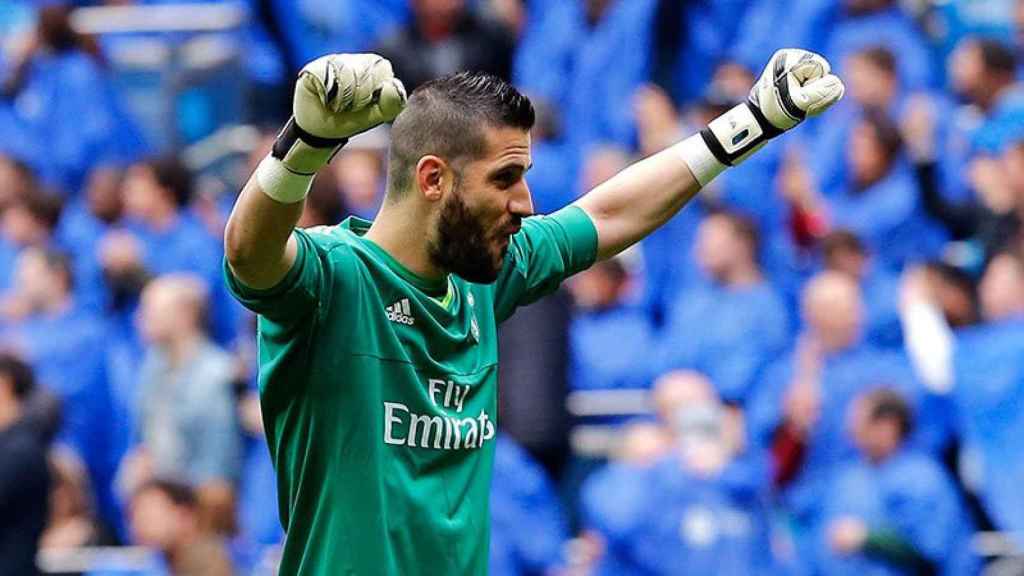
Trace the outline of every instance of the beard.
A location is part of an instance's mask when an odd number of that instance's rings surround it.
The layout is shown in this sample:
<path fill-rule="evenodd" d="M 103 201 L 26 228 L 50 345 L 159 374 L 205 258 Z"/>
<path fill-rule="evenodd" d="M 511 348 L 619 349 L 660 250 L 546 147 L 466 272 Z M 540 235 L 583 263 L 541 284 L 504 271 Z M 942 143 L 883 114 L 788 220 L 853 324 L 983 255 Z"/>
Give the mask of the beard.
<path fill-rule="evenodd" d="M 468 281 L 476 283 L 493 283 L 497 278 L 503 265 L 504 251 L 497 248 L 498 242 L 494 235 L 488 233 L 463 200 L 457 179 L 456 185 L 441 207 L 437 229 L 436 238 L 428 243 L 428 254 L 435 266 L 448 271 Z"/>

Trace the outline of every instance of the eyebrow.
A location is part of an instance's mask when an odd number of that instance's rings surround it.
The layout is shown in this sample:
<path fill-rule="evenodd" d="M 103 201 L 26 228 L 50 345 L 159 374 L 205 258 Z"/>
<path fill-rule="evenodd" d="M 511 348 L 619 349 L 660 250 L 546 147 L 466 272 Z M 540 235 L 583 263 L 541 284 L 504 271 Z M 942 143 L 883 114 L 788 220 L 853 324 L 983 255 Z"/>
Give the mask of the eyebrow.
<path fill-rule="evenodd" d="M 504 173 L 511 171 L 517 171 L 520 173 L 528 172 L 533 166 L 532 160 L 531 163 L 525 167 L 519 163 L 512 163 L 504 165 L 492 171 L 489 177 L 492 178 L 498 177 Z"/>

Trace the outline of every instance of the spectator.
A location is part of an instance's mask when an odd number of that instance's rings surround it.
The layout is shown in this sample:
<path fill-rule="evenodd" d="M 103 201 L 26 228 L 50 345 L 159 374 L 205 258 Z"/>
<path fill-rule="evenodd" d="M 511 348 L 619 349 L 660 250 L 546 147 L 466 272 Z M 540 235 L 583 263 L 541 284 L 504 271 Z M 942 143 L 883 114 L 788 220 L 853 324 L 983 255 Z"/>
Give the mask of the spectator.
<path fill-rule="evenodd" d="M 122 192 L 126 220 L 124 229 L 109 232 L 100 244 L 100 261 L 113 290 L 122 300 L 133 301 L 147 278 L 170 273 L 190 273 L 198 275 L 211 287 L 214 304 L 210 309 L 213 334 L 217 342 L 230 342 L 236 329 L 237 309 L 223 287 L 221 247 L 189 209 L 194 191 L 192 174 L 180 160 L 172 157 L 164 157 L 135 164 L 127 172 Z"/>
<path fill-rule="evenodd" d="M 516 51 L 514 81 L 535 98 L 564 113 L 562 117 L 565 138 L 574 156 L 570 163 L 573 173 L 595 144 L 608 143 L 629 147 L 634 141 L 634 126 L 632 110 L 627 104 L 638 87 L 648 78 L 652 31 L 656 5 L 655 0 L 586 0 L 555 3 L 544 9 L 542 19 L 526 32 Z"/>
<path fill-rule="evenodd" d="M 705 85 L 736 39 L 737 31 L 742 20 L 735 16 L 751 4 L 750 0 L 724 0 L 708 3 L 679 2 L 675 0 L 658 0 L 653 24 L 652 39 L 652 78 L 672 94 L 672 99 L 684 105 L 689 104 L 704 95 Z M 761 54 L 758 58 L 763 59 L 766 54 Z"/>
<path fill-rule="evenodd" d="M 628 302 L 631 275 L 622 259 L 618 258 L 598 263 L 573 278 L 568 285 L 576 306 L 569 334 L 571 358 L 570 387 L 575 390 L 645 388 L 649 385 L 648 376 L 641 367 L 645 365 L 654 344 L 653 330 L 646 316 L 639 307 Z"/>
<path fill-rule="evenodd" d="M 976 195 L 973 200 L 959 202 L 948 200 L 941 187 L 939 165 L 936 160 L 933 139 L 935 118 L 925 105 L 921 104 L 914 108 L 908 116 L 903 129 L 914 161 L 918 188 L 923 206 L 931 216 L 944 225 L 953 239 L 962 242 L 959 259 L 965 267 L 979 272 L 993 255 L 1012 238 L 1021 231 L 1024 212 L 1024 140 L 1010 141 L 998 158 L 986 157 L 975 159 L 970 166 L 970 180 Z"/>
<path fill-rule="evenodd" d="M 93 500 L 93 492 L 86 469 L 80 459 L 72 452 L 64 450 L 56 450 L 50 452 L 49 463 L 53 481 L 50 491 L 50 501 L 49 519 L 40 541 L 40 547 L 45 550 L 65 550 L 89 546 L 113 545 L 112 540 L 101 525 L 96 516 Z"/>
<path fill-rule="evenodd" d="M 340 192 L 346 213 L 368 220 L 374 220 L 384 195 L 385 178 L 383 153 L 380 149 L 364 146 L 343 149 L 332 163 L 332 172 L 337 188 Z M 332 223 L 337 223 L 340 219 Z"/>
<path fill-rule="evenodd" d="M 32 189 L 25 194 L 14 198 L 3 211 L 0 226 L 2 237 L 0 241 L 0 257 L 7 266 L 4 273 L 0 273 L 0 290 L 8 290 L 13 279 L 12 275 L 17 257 L 23 249 L 30 246 L 47 247 L 51 246 L 53 233 L 60 217 L 62 204 L 59 199 L 49 195 L 38 189 Z"/>
<path fill-rule="evenodd" d="M 166 569 L 159 571 L 170 576 L 230 576 L 233 572 L 232 562 L 222 541 L 215 535 L 205 530 L 202 525 L 200 507 L 196 493 L 186 484 L 168 480 L 154 479 L 144 484 L 135 491 L 131 499 L 130 512 L 132 533 L 138 544 L 156 549 L 162 556 Z"/>
<path fill-rule="evenodd" d="M 40 538 L 47 520 L 49 477 L 46 461 L 46 447 L 33 427 L 22 419 L 23 405 L 35 385 L 32 369 L 18 358 L 8 353 L 1 353 L 0 358 L 0 576 L 18 576 L 39 574 L 35 561 Z"/>
<path fill-rule="evenodd" d="M 253 388 L 244 394 L 238 404 L 239 420 L 246 436 L 245 455 L 241 470 L 238 501 L 238 514 L 239 540 L 243 545 L 258 548 L 279 544 L 284 536 L 277 506 L 268 506 L 267 502 L 278 502 L 276 476 L 267 443 L 258 392 L 255 388 L 255 378 L 252 379 Z"/>
<path fill-rule="evenodd" d="M 825 56 L 836 65 L 837 73 L 845 77 L 847 56 L 868 46 L 881 44 L 887 46 L 900 56 L 898 72 L 902 84 L 911 90 L 927 89 L 936 83 L 932 66 L 932 59 L 923 33 L 901 9 L 895 0 L 843 0 L 841 16 L 830 31 L 828 40 L 823 47 Z"/>
<path fill-rule="evenodd" d="M 489 73 L 510 80 L 514 42 L 513 34 L 500 24 L 485 18 L 464 0 L 411 0 L 412 21 L 378 45 L 375 51 L 389 59 L 394 67 L 396 77 L 401 78 L 408 92 L 429 80 L 459 71 L 469 70 Z"/>
<path fill-rule="evenodd" d="M 676 296 L 660 338 L 655 370 L 664 372 L 675 369 L 693 369 L 705 373 L 714 382 L 721 397 L 732 402 L 743 402 L 759 371 L 788 345 L 790 327 L 784 303 L 764 278 L 758 264 L 759 239 L 756 227 L 747 219 L 734 213 L 722 211 L 710 214 L 698 228 L 695 257 L 707 281 Z"/>
<path fill-rule="evenodd" d="M 63 406 L 63 420 L 58 439 L 73 448 L 87 465 L 92 485 L 96 487 L 98 506 L 105 519 L 112 522 L 115 514 L 109 487 L 119 450 L 115 440 L 115 410 L 104 366 L 104 329 L 99 319 L 77 306 L 73 296 L 74 281 L 68 258 L 61 253 L 36 247 L 25 249 L 17 261 L 14 287 L 8 295 L 7 311 L 17 313 L 8 317 L 6 325 L 0 333 L 0 341 L 21 353 L 34 368 L 39 382 L 58 396 Z"/>
<path fill-rule="evenodd" d="M 865 337 L 870 343 L 880 347 L 898 347 L 902 345 L 902 336 L 898 308 L 898 279 L 886 269 L 874 265 L 864 245 L 855 234 L 844 230 L 835 230 L 824 237 L 821 243 L 825 270 L 840 272 L 847 274 L 859 284 L 864 298 L 866 313 Z"/>
<path fill-rule="evenodd" d="M 957 413 L 962 445 L 963 479 L 968 489 L 980 498 L 984 511 L 998 529 L 1017 534 L 1024 534 L 1024 499 L 1017 480 L 1024 472 L 1024 459 L 1018 441 L 1024 431 L 1024 413 L 1019 408 L 1024 398 L 1024 380 L 1020 377 L 1024 362 L 1024 260 L 1019 251 L 1009 250 L 994 257 L 987 267 L 979 291 L 984 323 L 953 332 L 946 323 L 937 297 L 920 274 L 909 274 L 905 285 L 902 312 L 907 338 L 907 347 L 921 380 L 936 393 L 950 395 Z"/>
<path fill-rule="evenodd" d="M 852 438 L 860 453 L 858 457 L 844 464 L 834 478 L 830 498 L 826 501 L 821 573 L 828 575 L 876 573 L 900 573 L 962 575 L 977 574 L 979 567 L 970 549 L 971 522 L 952 482 L 940 463 L 931 456 L 907 446 L 913 423 L 911 410 L 904 398 L 896 392 L 880 389 L 859 397 L 852 407 Z"/>
<path fill-rule="evenodd" d="M 541 576 L 554 573 L 562 564 L 562 547 L 567 538 L 567 530 L 554 489 L 542 468 L 530 458 L 528 454 L 509 437 L 499 433 L 495 453 L 495 460 L 490 499 L 491 519 L 492 523 L 490 573 L 495 576 Z"/>
<path fill-rule="evenodd" d="M 1015 123 L 1014 118 L 1024 105 L 1024 90 L 1016 80 L 1016 56 L 1008 46 L 998 40 L 968 37 L 960 41 L 948 61 L 948 73 L 953 93 L 963 101 L 962 105 L 953 111 L 945 146 L 931 146 L 930 156 L 939 162 L 940 189 L 947 198 L 956 201 L 971 200 L 971 162 L 981 155 L 992 155 L 1000 148 L 1006 127 Z M 917 105 L 936 118 L 940 112 L 929 110 L 928 101 L 923 101 Z"/>
<path fill-rule="evenodd" d="M 234 524 L 234 485 L 239 471 L 241 455 L 241 439 L 233 393 L 234 364 L 229 356 L 210 341 L 203 329 L 203 318 L 208 302 L 205 287 L 197 277 L 169 275 L 155 280 L 144 290 L 139 317 L 139 329 L 148 345 L 138 381 L 139 399 L 137 417 L 140 443 L 126 459 L 122 467 L 123 478 L 129 487 L 152 477 L 181 478 L 196 486 L 204 522 L 209 522 L 225 532 L 232 532 Z"/>
<path fill-rule="evenodd" d="M 881 110 L 893 118 L 902 118 L 912 97 L 908 97 L 897 73 L 899 58 L 890 48 L 883 45 L 870 45 L 847 56 L 846 66 L 849 92 L 836 111 L 842 115 L 834 122 L 823 123 L 809 142 L 815 153 L 808 156 L 819 189 L 828 190 L 839 188 L 848 177 L 851 169 L 846 152 L 846 146 L 853 128 L 861 119 L 866 109 Z M 931 100 L 937 104 L 938 100 Z"/>
<path fill-rule="evenodd" d="M 899 354 L 879 351 L 864 343 L 863 332 L 865 317 L 862 295 L 856 281 L 844 273 L 823 272 L 807 284 L 803 297 L 804 328 L 795 348 L 766 372 L 755 394 L 748 403 L 753 440 L 772 454 L 774 482 L 781 492 L 781 500 L 792 520 L 798 558 L 811 557 L 815 535 L 819 528 L 821 505 L 825 502 L 829 479 L 838 464 L 853 455 L 853 447 L 844 434 L 844 418 L 854 398 L 865 390 L 882 384 L 904 392 L 916 403 L 919 395 L 909 367 Z"/>
<path fill-rule="evenodd" d="M 366 52 L 408 20 L 409 9 L 407 0 L 312 0 L 272 0 L 269 4 L 268 25 L 276 32 L 287 61 L 288 69 L 296 72 L 306 63 L 327 53 Z"/>
<path fill-rule="evenodd" d="M 595 474 L 584 488 L 584 513 L 589 529 L 599 534 L 605 552 L 595 573 L 667 575 L 688 571 L 711 574 L 760 574 L 771 570 L 774 563 L 768 542 L 767 519 L 763 489 L 765 469 L 745 447 L 741 422 L 724 408 L 707 378 L 685 373 L 674 373 L 660 377 L 656 389 L 662 398 L 673 397 L 675 405 L 667 408 L 674 447 L 667 456 L 646 467 L 619 468 Z"/>
<path fill-rule="evenodd" d="M 884 113 L 869 108 L 851 131 L 847 151 L 847 161 L 851 169 L 841 189 L 816 191 L 808 180 L 787 181 L 793 188 L 782 191 L 796 208 L 798 220 L 829 222 L 831 226 L 848 229 L 862 239 L 883 266 L 899 271 L 905 263 L 926 259 L 935 255 L 944 239 L 941 229 L 925 216 L 919 206 L 916 184 L 902 157 L 903 144 L 897 127 Z"/>
<path fill-rule="evenodd" d="M 70 23 L 71 5 L 57 2 L 39 8 L 36 29 L 25 50 L 8 66 L 9 73 L 3 83 L 2 93 L 26 128 L 31 137 L 45 146 L 45 153 L 33 158 L 36 168 L 47 183 L 68 194 L 76 194 L 93 164 L 103 159 L 114 158 L 131 159 L 143 152 L 145 146 L 134 124 L 125 113 L 106 76 L 95 40 L 76 32 Z"/>

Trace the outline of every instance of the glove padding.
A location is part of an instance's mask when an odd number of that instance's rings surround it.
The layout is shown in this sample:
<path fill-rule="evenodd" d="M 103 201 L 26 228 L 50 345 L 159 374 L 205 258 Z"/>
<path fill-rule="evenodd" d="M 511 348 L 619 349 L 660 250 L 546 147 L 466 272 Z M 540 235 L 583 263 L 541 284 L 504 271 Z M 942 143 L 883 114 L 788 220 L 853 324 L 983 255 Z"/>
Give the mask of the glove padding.
<path fill-rule="evenodd" d="M 781 49 L 774 54 L 758 81 L 750 91 L 748 103 L 760 112 L 769 125 L 777 130 L 777 134 L 792 128 L 809 116 L 819 115 L 842 97 L 845 89 L 840 79 L 832 74 L 830 64 L 820 55 L 800 49 Z"/>
<path fill-rule="evenodd" d="M 389 60 L 375 54 L 333 54 L 313 60 L 301 70 L 294 94 L 293 109 L 296 122 L 301 129 L 317 137 L 328 139 L 345 139 L 381 124 L 393 120 L 405 105 L 406 93 L 401 81 L 395 78 Z"/>
<path fill-rule="evenodd" d="M 288 169 L 298 174 L 311 174 L 328 162 L 349 137 L 362 133 L 380 124 L 392 121 L 405 106 L 406 93 L 401 81 L 394 77 L 392 66 L 388 60 L 376 54 L 331 54 L 311 61 L 300 72 L 293 97 L 293 116 L 275 142 L 272 155 L 282 160 Z"/>
<path fill-rule="evenodd" d="M 716 159 L 728 167 L 741 162 L 771 139 L 794 127 L 807 117 L 819 115 L 843 97 L 845 89 L 841 80 L 832 74 L 829 63 L 820 55 L 800 49 L 784 49 L 776 52 L 751 90 L 747 102 L 739 105 L 714 120 L 701 132 L 701 136 Z"/>

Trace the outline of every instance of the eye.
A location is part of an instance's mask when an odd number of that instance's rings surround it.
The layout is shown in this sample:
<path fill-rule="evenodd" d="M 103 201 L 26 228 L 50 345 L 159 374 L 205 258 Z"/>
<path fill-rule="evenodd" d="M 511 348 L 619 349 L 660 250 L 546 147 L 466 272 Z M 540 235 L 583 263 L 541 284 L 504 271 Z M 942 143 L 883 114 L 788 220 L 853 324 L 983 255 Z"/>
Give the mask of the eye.
<path fill-rule="evenodd" d="M 495 176 L 493 180 L 498 187 L 502 189 L 506 189 L 516 184 L 520 178 L 519 174 L 511 172 L 502 172 Z"/>

